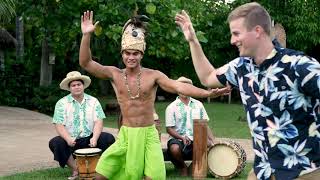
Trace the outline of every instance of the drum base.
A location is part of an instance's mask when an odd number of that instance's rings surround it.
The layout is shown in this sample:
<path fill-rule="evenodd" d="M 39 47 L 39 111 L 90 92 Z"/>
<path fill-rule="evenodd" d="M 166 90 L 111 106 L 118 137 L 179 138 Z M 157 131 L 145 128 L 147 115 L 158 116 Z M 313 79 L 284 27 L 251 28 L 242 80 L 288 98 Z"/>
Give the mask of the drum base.
<path fill-rule="evenodd" d="M 91 173 L 89 174 L 79 174 L 79 180 L 95 180 L 95 173 Z"/>
<path fill-rule="evenodd" d="M 193 175 L 192 178 L 194 180 L 202 180 L 207 178 L 207 176 L 202 176 L 204 175 L 200 176 Z"/>
<path fill-rule="evenodd" d="M 95 169 L 97 164 L 100 157 L 101 150 L 97 148 L 83 148 L 85 149 L 80 149 L 76 150 L 74 154 L 75 154 L 76 158 L 76 162 L 78 169 L 79 175 L 79 179 L 84 180 L 94 180 L 95 178 L 96 173 Z"/>

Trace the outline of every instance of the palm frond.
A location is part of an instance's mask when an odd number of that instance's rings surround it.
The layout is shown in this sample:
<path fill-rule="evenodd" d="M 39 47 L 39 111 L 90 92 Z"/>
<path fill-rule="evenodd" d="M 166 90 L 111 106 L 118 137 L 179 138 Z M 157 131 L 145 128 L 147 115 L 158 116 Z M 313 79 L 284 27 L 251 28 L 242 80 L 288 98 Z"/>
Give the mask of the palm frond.
<path fill-rule="evenodd" d="M 10 21 L 12 17 L 13 17 L 17 14 L 15 12 L 16 4 L 16 0 L 3 0 L 1 1 L 0 2 L 0 24 L 3 24 Z"/>

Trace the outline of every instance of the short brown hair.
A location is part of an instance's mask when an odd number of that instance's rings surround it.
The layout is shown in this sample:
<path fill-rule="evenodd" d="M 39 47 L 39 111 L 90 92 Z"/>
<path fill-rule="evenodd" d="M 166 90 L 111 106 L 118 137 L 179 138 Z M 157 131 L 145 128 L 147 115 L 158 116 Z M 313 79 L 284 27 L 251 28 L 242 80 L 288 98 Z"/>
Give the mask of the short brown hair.
<path fill-rule="evenodd" d="M 247 30 L 251 30 L 253 28 L 258 25 L 262 27 L 266 33 L 270 36 L 271 32 L 271 19 L 269 14 L 264 7 L 259 4 L 260 3 L 253 2 L 251 3 L 247 3 L 240 6 L 236 8 L 230 13 L 228 17 L 228 21 L 229 23 L 234 20 L 240 18 L 244 18 L 244 23 L 247 29 Z"/>

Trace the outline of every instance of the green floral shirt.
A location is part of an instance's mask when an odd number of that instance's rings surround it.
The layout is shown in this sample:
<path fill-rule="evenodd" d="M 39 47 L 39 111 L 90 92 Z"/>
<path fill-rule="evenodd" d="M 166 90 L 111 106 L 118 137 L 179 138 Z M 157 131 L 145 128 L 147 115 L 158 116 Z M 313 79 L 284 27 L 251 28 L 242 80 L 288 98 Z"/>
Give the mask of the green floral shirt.
<path fill-rule="evenodd" d="M 52 123 L 57 124 L 63 124 L 68 132 L 72 137 L 77 138 L 87 137 L 91 135 L 93 131 L 94 123 L 95 121 L 102 120 L 106 117 L 99 102 L 95 97 L 85 94 L 82 102 L 80 103 L 77 101 L 69 94 L 58 101 L 55 106 L 55 109 Z"/>
<path fill-rule="evenodd" d="M 192 141 L 193 139 L 193 119 L 204 119 L 209 120 L 209 118 L 205 109 L 202 103 L 196 99 L 190 98 L 189 101 L 188 105 L 186 105 L 177 97 L 175 101 L 168 105 L 166 109 L 166 114 L 165 118 L 166 122 L 166 127 L 174 127 L 177 132 L 181 135 L 188 136 Z"/>

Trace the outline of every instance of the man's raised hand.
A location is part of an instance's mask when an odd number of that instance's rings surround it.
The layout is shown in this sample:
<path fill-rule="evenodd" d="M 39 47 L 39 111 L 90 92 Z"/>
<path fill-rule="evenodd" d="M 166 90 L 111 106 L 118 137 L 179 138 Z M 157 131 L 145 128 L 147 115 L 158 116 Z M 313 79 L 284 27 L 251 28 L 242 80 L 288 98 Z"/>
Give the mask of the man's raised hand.
<path fill-rule="evenodd" d="M 185 37 L 188 42 L 193 41 L 196 37 L 196 35 L 189 16 L 183 9 L 181 12 L 176 14 L 175 18 L 175 22 L 178 26 L 179 25 L 183 32 Z"/>
<path fill-rule="evenodd" d="M 81 30 L 83 34 L 85 34 L 90 33 L 94 31 L 96 27 L 99 22 L 100 21 L 98 21 L 93 24 L 93 11 L 86 10 L 88 11 L 85 11 L 81 17 Z"/>

